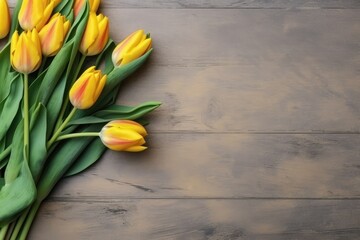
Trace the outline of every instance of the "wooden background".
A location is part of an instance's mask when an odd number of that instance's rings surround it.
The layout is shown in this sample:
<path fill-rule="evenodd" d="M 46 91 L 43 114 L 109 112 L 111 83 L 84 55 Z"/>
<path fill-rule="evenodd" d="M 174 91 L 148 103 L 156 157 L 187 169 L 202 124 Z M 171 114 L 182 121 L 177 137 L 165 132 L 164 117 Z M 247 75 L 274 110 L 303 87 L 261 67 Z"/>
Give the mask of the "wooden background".
<path fill-rule="evenodd" d="M 127 80 L 121 91 L 119 103 L 132 105 L 149 100 L 159 100 L 164 104 L 150 116 L 148 151 L 138 154 L 107 152 L 101 161 L 82 174 L 63 180 L 42 207 L 29 238 L 39 240 L 81 239 L 126 240 L 171 239 L 181 240 L 290 239 L 360 239 L 360 1 L 354 0 L 307 1 L 263 0 L 252 1 L 158 0 L 147 1 L 135 0 L 104 0 L 101 9 L 111 20 L 111 36 L 118 42 L 134 30 L 142 28 L 152 34 L 155 51 L 142 70 Z"/>

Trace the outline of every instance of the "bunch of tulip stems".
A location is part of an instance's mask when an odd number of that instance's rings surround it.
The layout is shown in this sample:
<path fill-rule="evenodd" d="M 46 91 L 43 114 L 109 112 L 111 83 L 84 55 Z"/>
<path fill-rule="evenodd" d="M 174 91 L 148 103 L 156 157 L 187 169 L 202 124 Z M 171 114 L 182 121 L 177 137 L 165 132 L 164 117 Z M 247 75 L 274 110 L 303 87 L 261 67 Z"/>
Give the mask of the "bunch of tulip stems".
<path fill-rule="evenodd" d="M 117 151 L 139 152 L 145 150 L 145 137 L 148 133 L 143 126 L 146 122 L 140 118 L 160 106 L 159 102 L 149 101 L 134 107 L 117 105 L 116 101 L 119 88 L 123 80 L 142 66 L 152 51 L 150 35 L 141 30 L 135 31 L 117 45 L 109 37 L 109 19 L 102 14 L 96 14 L 101 0 L 18 0 L 11 17 L 6 0 L 0 0 L 0 13 L 3 19 L 0 25 L 0 39 L 9 36 L 9 40 L 0 53 L 0 80 L 2 85 L 0 92 L 0 240 L 8 239 L 13 240 L 26 239 L 31 225 L 42 202 L 49 194 L 59 180 L 66 176 L 72 176 L 86 169 L 98 160 L 107 148 Z"/>

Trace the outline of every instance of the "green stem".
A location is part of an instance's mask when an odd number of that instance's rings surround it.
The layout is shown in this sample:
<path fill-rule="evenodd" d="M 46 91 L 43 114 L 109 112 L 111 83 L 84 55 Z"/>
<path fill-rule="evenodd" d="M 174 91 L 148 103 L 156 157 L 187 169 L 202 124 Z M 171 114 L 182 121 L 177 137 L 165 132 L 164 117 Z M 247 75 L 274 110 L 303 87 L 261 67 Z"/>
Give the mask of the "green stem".
<path fill-rule="evenodd" d="M 4 226 L 0 229 L 0 240 L 5 240 L 5 238 L 7 233 L 8 227 L 9 229 L 9 224 L 8 224 Z"/>
<path fill-rule="evenodd" d="M 62 135 L 58 137 L 56 141 L 58 141 L 71 138 L 84 137 L 90 137 L 94 136 L 98 137 L 99 136 L 99 132 L 84 132 L 82 133 L 75 133 Z"/>
<path fill-rule="evenodd" d="M 5 150 L 0 153 L 0 162 L 4 159 L 10 154 L 11 150 L 11 146 L 12 145 L 8 146 Z"/>
<path fill-rule="evenodd" d="M 29 208 L 25 210 L 17 221 L 14 229 L 11 235 L 11 236 L 10 240 L 16 240 L 19 233 L 26 219 L 26 217 L 27 217 L 30 210 L 30 208 Z"/>
<path fill-rule="evenodd" d="M 55 126 L 55 129 L 58 129 L 62 122 L 62 120 L 63 118 L 69 103 L 69 99 L 67 96 L 63 103 L 58 119 L 58 120 Z M 74 83 L 78 76 L 84 62 L 86 57 L 85 55 L 81 55 L 81 58 L 79 63 L 77 67 L 73 78 L 71 82 L 71 86 Z"/>
<path fill-rule="evenodd" d="M 29 99 L 28 95 L 29 91 L 28 92 L 29 85 L 28 74 L 24 74 L 24 107 L 23 111 L 24 117 L 24 142 L 25 156 L 28 162 L 29 154 Z"/>
<path fill-rule="evenodd" d="M 17 239 L 22 240 L 26 240 L 27 236 L 33 221 L 36 215 L 41 203 L 40 201 L 36 201 L 31 208 L 29 214 L 26 219 L 25 223 L 21 231 L 20 237 Z"/>
<path fill-rule="evenodd" d="M 61 133 L 62 131 L 67 125 L 75 113 L 76 112 L 76 108 L 73 108 L 72 110 L 62 124 L 61 124 L 52 137 L 48 142 L 47 145 L 48 150 L 51 146 L 57 139 Z"/>

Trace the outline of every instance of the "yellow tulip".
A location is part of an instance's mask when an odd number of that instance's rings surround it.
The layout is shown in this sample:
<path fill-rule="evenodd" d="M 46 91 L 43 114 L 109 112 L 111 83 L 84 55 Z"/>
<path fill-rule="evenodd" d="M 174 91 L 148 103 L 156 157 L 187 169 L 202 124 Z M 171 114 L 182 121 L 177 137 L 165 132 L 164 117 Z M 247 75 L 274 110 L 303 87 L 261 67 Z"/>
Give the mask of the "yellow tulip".
<path fill-rule="evenodd" d="M 23 0 L 19 13 L 18 18 L 20 26 L 25 30 L 31 30 L 35 28 L 39 31 L 47 22 L 49 19 L 55 6 L 62 1 L 56 0 Z"/>
<path fill-rule="evenodd" d="M 65 38 L 70 27 L 70 21 L 66 20 L 65 16 L 63 16 L 58 13 L 56 13 L 50 20 L 41 30 L 39 33 L 39 35 L 41 43 L 42 52 L 44 56 L 53 56 L 58 53 L 62 46 Z"/>
<path fill-rule="evenodd" d="M 0 0 L 0 14 L 2 17 L 2 21 L 0 25 L 0 39 L 4 38 L 8 35 L 10 28 L 10 17 L 9 8 L 6 0 Z"/>
<path fill-rule="evenodd" d="M 42 57 L 41 50 L 40 41 L 37 30 L 34 29 L 31 31 L 22 32 L 19 37 L 18 31 L 15 31 L 12 37 L 11 42 L 11 49 L 10 60 L 13 67 L 16 71 L 26 74 L 36 71 L 39 67 L 41 63 Z"/>
<path fill-rule="evenodd" d="M 147 134 L 145 128 L 141 125 L 133 121 L 129 120 L 116 120 L 110 122 L 103 127 L 100 133 L 101 140 L 105 146 L 112 150 L 118 151 L 139 152 L 148 148 L 142 145 L 146 143 L 145 142 L 144 138 Z"/>
<path fill-rule="evenodd" d="M 151 49 L 151 45 L 152 39 L 147 37 L 143 30 L 138 30 L 127 37 L 127 38 L 117 45 L 112 54 L 112 60 L 114 65 L 116 66 L 120 66 L 128 63 L 140 57 L 144 54 L 150 49 Z"/>
<path fill-rule="evenodd" d="M 96 70 L 94 66 L 87 69 L 78 79 L 73 85 L 70 90 L 69 95 L 70 101 L 75 108 L 80 109 L 87 109 L 91 107 L 96 102 L 102 91 L 106 83 L 107 75 L 103 75 L 100 70 Z"/>
<path fill-rule="evenodd" d="M 86 0 L 75 0 L 74 5 L 74 13 L 75 17 L 79 14 L 82 8 L 84 7 Z M 90 10 L 91 12 L 95 12 L 96 13 L 99 7 L 101 1 L 99 0 L 89 0 Z"/>
<path fill-rule="evenodd" d="M 101 14 L 97 15 L 93 12 L 90 12 L 89 17 L 86 28 L 83 35 L 80 46 L 80 51 L 83 55 L 88 56 L 92 56 L 101 53 L 108 41 L 109 35 L 109 23 L 108 18 Z"/>

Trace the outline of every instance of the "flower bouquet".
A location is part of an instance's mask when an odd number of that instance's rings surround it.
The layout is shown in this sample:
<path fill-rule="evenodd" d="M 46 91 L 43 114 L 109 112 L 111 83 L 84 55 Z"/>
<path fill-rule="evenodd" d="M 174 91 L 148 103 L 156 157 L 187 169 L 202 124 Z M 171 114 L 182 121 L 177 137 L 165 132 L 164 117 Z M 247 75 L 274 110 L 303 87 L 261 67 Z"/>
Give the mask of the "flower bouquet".
<path fill-rule="evenodd" d="M 3 20 L 0 24 L 0 38 L 10 37 L 0 53 L 0 195 L 0 240 L 7 239 L 16 240 L 26 238 L 40 205 L 54 187 L 63 177 L 74 175 L 84 170 L 98 160 L 107 148 L 118 151 L 138 152 L 146 149 L 144 138 L 147 134 L 141 117 L 160 106 L 160 102 L 146 102 L 134 107 L 115 104 L 119 88 L 123 80 L 142 66 L 153 50 L 150 35 L 141 30 L 136 31 L 117 45 L 109 37 L 109 20 L 105 15 L 96 13 L 101 0 L 18 0 L 11 18 L 6 0 L 0 0 L 0 11 Z"/>

